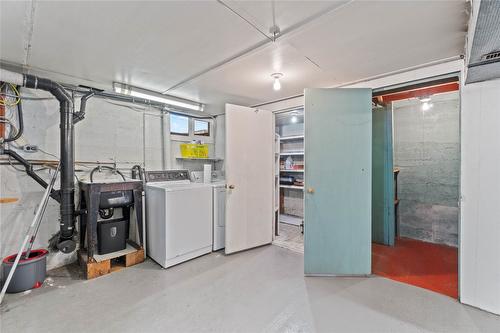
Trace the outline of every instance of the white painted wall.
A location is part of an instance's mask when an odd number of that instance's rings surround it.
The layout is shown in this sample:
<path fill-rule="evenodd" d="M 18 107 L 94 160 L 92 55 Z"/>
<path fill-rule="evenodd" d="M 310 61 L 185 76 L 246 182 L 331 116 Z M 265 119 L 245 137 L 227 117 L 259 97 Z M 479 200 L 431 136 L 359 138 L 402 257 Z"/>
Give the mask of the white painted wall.
<path fill-rule="evenodd" d="M 117 104 L 113 104 L 103 99 L 93 98 L 89 100 L 85 119 L 77 124 L 75 130 L 75 157 L 77 161 L 102 162 L 109 162 L 113 159 L 117 161 L 118 168 L 128 173 L 132 165 L 141 164 L 151 169 L 162 168 L 161 116 L 155 109 L 144 110 L 126 103 L 127 107 Z M 16 203 L 0 204 L 0 256 L 3 257 L 16 252 L 45 190 L 23 172 L 17 171 L 8 165 L 1 165 L 0 170 L 0 197 L 14 197 L 19 199 Z M 25 127 L 24 142 L 34 143 L 47 152 L 59 155 L 59 109 L 56 100 L 44 101 L 35 101 L 25 100 L 23 104 Z M 51 199 L 47 208 L 35 245 L 37 247 L 47 247 L 49 237 L 58 231 L 59 205 Z M 68 255 L 57 253 L 49 255 L 48 269 L 61 266 L 74 260 L 75 254 Z M 88 178 L 89 170 L 96 165 L 87 166 L 77 165 L 77 176 L 81 179 Z M 45 92 L 23 89 L 22 95 L 49 97 Z M 23 155 L 27 158 L 55 160 L 53 157 L 40 153 Z M 46 181 L 50 178 L 47 170 L 38 172 Z"/>
<path fill-rule="evenodd" d="M 462 87 L 461 128 L 461 194 L 462 198 L 461 209 L 460 270 L 460 293 L 462 302 L 500 315 L 500 157 L 500 80 L 495 80 L 466 85 Z"/>

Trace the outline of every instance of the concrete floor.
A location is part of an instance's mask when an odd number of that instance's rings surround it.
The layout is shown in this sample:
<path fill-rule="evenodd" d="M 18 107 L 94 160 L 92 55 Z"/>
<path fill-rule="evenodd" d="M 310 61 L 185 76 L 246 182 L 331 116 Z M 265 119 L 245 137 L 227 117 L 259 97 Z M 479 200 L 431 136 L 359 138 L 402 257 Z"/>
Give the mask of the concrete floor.
<path fill-rule="evenodd" d="M 230 256 L 214 253 L 163 271 L 151 260 L 91 281 L 77 280 L 78 272 L 61 273 L 50 278 L 46 286 L 25 294 L 7 295 L 2 306 L 1 332 L 151 332 L 159 331 L 166 332 L 355 332 L 373 331 L 384 332 L 423 332 L 427 331 L 450 332 L 500 332 L 500 317 L 460 304 L 452 298 L 412 286 L 382 278 L 351 278 L 303 277 L 303 255 L 275 246 L 267 246 Z"/>
<path fill-rule="evenodd" d="M 273 243 L 274 245 L 296 252 L 304 254 L 304 236 L 302 232 L 300 226 L 292 225 L 284 223 L 280 223 L 279 230 L 280 235 L 276 237 Z"/>

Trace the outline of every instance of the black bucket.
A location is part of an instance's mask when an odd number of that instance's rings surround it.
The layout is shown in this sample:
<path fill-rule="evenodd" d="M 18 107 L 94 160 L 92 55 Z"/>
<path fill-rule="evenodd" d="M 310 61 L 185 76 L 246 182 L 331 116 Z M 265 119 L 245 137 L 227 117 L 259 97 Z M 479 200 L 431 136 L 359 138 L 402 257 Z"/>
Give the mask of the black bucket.
<path fill-rule="evenodd" d="M 7 289 L 7 293 L 15 293 L 24 291 L 42 286 L 46 276 L 46 259 L 48 251 L 44 249 L 37 249 L 31 251 L 28 259 L 21 258 L 16 269 Z M 13 254 L 3 259 L 2 264 L 2 285 L 6 280 L 15 260 L 17 254 Z"/>

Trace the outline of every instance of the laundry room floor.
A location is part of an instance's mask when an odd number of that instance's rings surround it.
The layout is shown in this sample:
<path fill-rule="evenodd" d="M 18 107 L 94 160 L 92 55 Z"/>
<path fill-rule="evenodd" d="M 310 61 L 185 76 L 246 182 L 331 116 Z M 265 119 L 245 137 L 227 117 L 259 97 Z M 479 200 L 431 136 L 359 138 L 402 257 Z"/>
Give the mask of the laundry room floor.
<path fill-rule="evenodd" d="M 165 270 L 151 260 L 92 280 L 81 280 L 78 271 L 66 268 L 51 272 L 49 283 L 39 289 L 15 295 L 7 295 L 1 308 L 1 333 L 18 332 L 248 332 L 363 332 L 367 331 L 400 332 L 498 332 L 500 317 L 461 304 L 452 298 L 402 283 L 379 277 L 359 278 L 303 277 L 303 255 L 272 245 L 227 256 L 216 252 Z"/>

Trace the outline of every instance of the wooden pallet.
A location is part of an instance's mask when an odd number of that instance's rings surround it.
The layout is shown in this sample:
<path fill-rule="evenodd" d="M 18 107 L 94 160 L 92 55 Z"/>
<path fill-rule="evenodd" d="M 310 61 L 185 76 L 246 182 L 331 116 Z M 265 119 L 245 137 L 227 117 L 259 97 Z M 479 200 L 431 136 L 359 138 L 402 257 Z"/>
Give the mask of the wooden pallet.
<path fill-rule="evenodd" d="M 83 270 L 85 279 L 91 279 L 117 271 L 127 267 L 135 265 L 140 263 L 145 260 L 144 255 L 144 250 L 141 246 L 133 252 L 128 253 L 123 255 L 119 255 L 115 257 L 98 262 L 92 258 L 89 260 L 86 250 L 80 250 L 78 253 L 79 264 Z"/>

